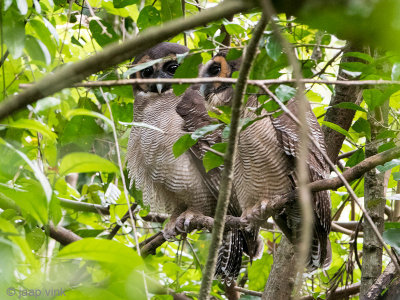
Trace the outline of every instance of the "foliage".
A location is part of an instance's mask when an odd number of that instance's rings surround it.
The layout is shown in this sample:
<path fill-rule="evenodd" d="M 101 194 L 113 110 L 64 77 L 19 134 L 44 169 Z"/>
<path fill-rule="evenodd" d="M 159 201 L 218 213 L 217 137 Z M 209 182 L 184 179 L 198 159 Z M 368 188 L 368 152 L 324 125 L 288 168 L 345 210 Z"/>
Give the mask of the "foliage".
<path fill-rule="evenodd" d="M 193 298 L 198 293 L 201 279 L 201 269 L 206 260 L 209 235 L 193 233 L 183 242 L 168 242 L 158 249 L 156 255 L 142 259 L 133 248 L 135 244 L 133 227 L 126 222 L 112 241 L 106 239 L 111 227 L 118 223 L 127 210 L 126 195 L 131 202 L 142 204 L 137 192 L 125 195 L 119 170 L 113 128 L 117 130 L 119 147 L 124 161 L 130 126 L 148 126 L 132 122 L 133 98 L 131 86 L 114 86 L 107 88 L 70 88 L 43 99 L 3 120 L 0 126 L 0 259 L 0 294 L 10 287 L 17 289 L 63 288 L 66 292 L 64 299 L 171 299 L 170 292 L 184 292 Z M 184 12 L 179 0 L 112 0 L 65 1 L 55 0 L 6 0 L 2 2 L 0 96 L 1 101 L 21 90 L 20 85 L 35 82 L 66 64 L 77 62 L 101 50 L 109 44 L 130 38 L 145 29 L 181 17 L 197 14 L 199 7 L 211 7 L 216 1 L 187 1 Z M 364 147 L 371 139 L 371 127 L 367 116 L 373 111 L 387 109 L 388 121 L 378 135 L 379 152 L 395 147 L 398 140 L 400 113 L 400 86 L 392 85 L 364 88 L 360 104 L 342 103 L 337 106 L 357 112 L 349 131 L 322 120 L 334 91 L 331 85 L 307 84 L 307 96 L 319 121 L 346 136 L 342 152 L 356 151 L 342 162 L 348 168 L 364 160 Z M 345 42 L 334 35 L 337 15 L 335 11 L 322 13 L 307 26 L 307 9 L 303 14 L 304 22 L 280 13 L 278 23 L 284 35 L 294 45 L 305 78 L 336 79 L 340 58 Z M 227 59 L 238 59 L 261 13 L 254 11 L 238 15 L 232 21 L 222 20 L 177 35 L 170 41 L 188 45 L 192 51 L 184 60 L 176 74 L 176 78 L 193 78 L 198 76 L 198 64 L 207 62 L 225 37 L 225 33 L 220 30 L 222 23 L 233 39 Z M 393 50 L 376 52 L 374 47 L 364 52 L 349 52 L 345 54 L 360 60 L 339 64 L 350 75 L 364 79 L 398 80 L 400 76 L 400 56 Z M 342 265 L 353 258 L 349 253 L 351 241 L 350 236 L 335 232 L 330 235 L 334 261 L 325 274 L 320 270 L 309 276 L 302 292 L 316 296 L 324 294 L 332 278 L 340 271 L 345 278 L 359 283 L 361 274 L 359 269 L 344 270 Z M 291 77 L 291 68 L 270 28 L 266 28 L 250 79 L 274 79 Z M 263 259 L 251 263 L 246 261 L 239 278 L 250 289 L 262 291 L 269 273 L 278 233 L 263 232 L 265 247 Z M 198 138 L 224 126 L 224 137 L 229 129 L 230 109 L 222 107 L 219 113 L 209 113 L 222 122 L 184 136 L 173 148 L 177 157 L 192 146 Z M 361 213 L 357 208 L 353 211 L 344 188 L 331 192 L 333 214 L 341 207 L 341 220 L 359 220 Z M 400 161 L 396 159 L 378 168 L 379 172 L 388 172 L 387 199 L 398 199 Z M 49 223 L 67 228 L 84 239 L 64 247 L 49 239 Z M 91 81 L 121 79 L 138 70 L 129 71 L 130 61 L 92 76 Z M 64 199 L 110 207 L 110 215 L 76 210 L 62 206 Z M 387 46 L 395 37 L 390 35 L 395 25 L 379 21 L 380 28 L 372 26 L 378 41 L 373 46 Z M 139 243 L 161 228 L 160 224 L 138 220 Z M 285 103 L 296 93 L 290 84 L 271 85 L 271 90 Z M 352 8 L 356 19 L 339 22 L 341 28 L 350 28 L 360 19 L 366 41 L 370 33 L 359 10 Z M 392 222 L 384 236 L 390 245 L 398 249 L 399 226 Z M 204 160 L 207 171 L 222 164 L 221 156 L 208 152 Z M 363 6 L 363 12 L 376 18 L 392 11 L 390 5 L 385 9 L 378 5 L 375 11 Z M 266 111 L 274 111 L 278 108 L 264 95 L 259 103 Z M 214 280 L 212 295 L 223 299 L 223 286 Z M 182 94 L 188 85 L 173 85 L 175 93 Z M 219 152 L 224 152 L 227 144 L 221 143 L 212 147 Z M 356 189 L 357 195 L 363 197 L 363 182 Z M 140 215 L 147 214 L 147 208 L 139 204 Z M 258 93 L 258 89 L 249 86 L 248 93 Z M 356 244 L 360 251 L 363 239 L 359 238 Z M 391 205 L 397 200 L 388 200 L 386 204 Z M 243 131 L 249 120 L 243 120 Z M 110 111 L 105 101 L 110 101 Z M 327 28 L 328 32 L 315 28 Z"/>

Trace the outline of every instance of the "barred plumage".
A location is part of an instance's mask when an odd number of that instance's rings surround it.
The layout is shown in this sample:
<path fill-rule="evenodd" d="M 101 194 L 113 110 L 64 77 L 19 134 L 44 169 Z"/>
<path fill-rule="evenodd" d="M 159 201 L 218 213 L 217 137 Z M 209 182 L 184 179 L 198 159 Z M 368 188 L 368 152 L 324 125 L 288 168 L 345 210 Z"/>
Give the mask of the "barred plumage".
<path fill-rule="evenodd" d="M 277 118 L 265 117 L 255 122 L 240 133 L 234 173 L 233 185 L 245 219 L 258 223 L 257 217 L 262 217 L 262 204 L 269 201 L 275 197 L 287 197 L 285 207 L 273 217 L 277 224 L 294 244 L 299 240 L 301 217 L 299 202 L 295 199 L 296 177 L 295 159 L 299 142 L 298 127 L 288 114 L 283 113 Z M 331 209 L 329 191 L 313 193 L 314 227 L 312 245 L 308 264 L 310 268 L 321 267 L 330 263 L 331 257 L 329 239 Z M 233 90 L 228 84 L 213 83 L 202 85 L 200 89 L 205 95 L 207 109 L 212 110 L 221 105 L 229 105 L 232 98 Z M 240 64 L 240 60 L 226 61 L 224 53 L 220 53 L 204 66 L 202 73 L 203 77 L 219 76 L 224 77 L 230 77 Z M 329 168 L 322 155 L 316 147 L 311 145 L 307 162 L 309 167 L 310 182 L 329 177 Z M 323 135 L 317 120 L 310 107 L 308 107 L 307 120 L 313 137 L 325 152 Z M 253 95 L 248 98 L 242 118 L 254 118 L 258 117 L 253 111 L 260 106 L 257 97 Z M 292 99 L 287 106 L 293 113 L 297 114 L 295 101 Z"/>

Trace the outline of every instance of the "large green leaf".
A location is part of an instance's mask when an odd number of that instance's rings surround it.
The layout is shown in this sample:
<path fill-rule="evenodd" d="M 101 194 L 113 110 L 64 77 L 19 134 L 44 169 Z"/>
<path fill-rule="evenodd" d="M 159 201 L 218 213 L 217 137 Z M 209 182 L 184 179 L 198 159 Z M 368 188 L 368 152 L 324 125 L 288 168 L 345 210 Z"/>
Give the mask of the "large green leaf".
<path fill-rule="evenodd" d="M 42 124 L 42 123 L 36 120 L 32 119 L 18 119 L 17 121 L 9 124 L 8 125 L 12 127 L 17 128 L 27 129 L 32 131 L 41 133 L 44 137 L 48 138 L 53 141 L 55 141 L 57 137 L 57 136 L 46 124 Z"/>
<path fill-rule="evenodd" d="M 182 10 L 181 0 L 161 0 L 161 20 L 164 22 L 180 17 L 183 15 Z"/>
<path fill-rule="evenodd" d="M 114 30 L 111 24 L 110 24 L 103 20 L 91 20 L 89 24 L 89 28 L 94 38 L 99 45 L 103 47 L 111 43 L 119 41 L 119 37 Z M 101 27 L 99 23 L 99 21 L 102 25 Z"/>
<path fill-rule="evenodd" d="M 137 4 L 139 3 L 139 0 L 113 0 L 113 4 L 115 8 L 123 8 L 130 5 Z"/>
<path fill-rule="evenodd" d="M 139 16 L 137 20 L 137 24 L 140 30 L 143 30 L 149 27 L 159 25 L 161 22 L 160 12 L 154 7 L 152 6 L 145 6 L 140 12 Z"/>
<path fill-rule="evenodd" d="M 194 78 L 198 76 L 199 65 L 202 63 L 202 57 L 200 53 L 196 53 L 198 54 L 189 55 L 184 59 L 183 63 L 179 66 L 174 75 L 174 78 Z M 177 96 L 181 95 L 189 86 L 189 84 L 183 84 L 181 85 L 175 84 L 172 86 L 174 92 Z"/>
<path fill-rule="evenodd" d="M 399 253 L 400 253 L 400 228 L 392 228 L 385 230 L 383 233 L 383 239 L 392 247 Z"/>
<path fill-rule="evenodd" d="M 20 18 L 16 14 L 16 10 L 10 9 L 3 17 L 3 24 L 4 42 L 7 46 L 7 47 L 14 59 L 18 58 L 22 55 L 25 44 L 25 29 L 24 20 Z"/>
<path fill-rule="evenodd" d="M 323 121 L 322 124 L 323 125 L 332 129 L 342 134 L 351 140 L 353 140 L 352 139 L 351 135 L 347 131 L 336 124 L 335 124 L 331 122 Z"/>
<path fill-rule="evenodd" d="M 176 158 L 183 154 L 185 152 L 193 146 L 196 142 L 196 140 L 192 139 L 191 134 L 185 134 L 176 141 L 173 146 L 172 150 L 175 157 Z"/>
<path fill-rule="evenodd" d="M 66 175 L 70 173 L 84 173 L 99 172 L 114 173 L 118 172 L 117 166 L 108 160 L 94 154 L 86 153 L 75 152 L 64 156 L 60 164 L 59 170 L 59 174 L 62 176 Z"/>
<path fill-rule="evenodd" d="M 64 259 L 83 259 L 102 263 L 106 263 L 117 266 L 123 266 L 130 270 L 143 264 L 142 258 L 134 251 L 128 247 L 115 241 L 103 239 L 86 238 L 70 244 L 65 247 L 58 253 L 57 257 Z"/>
<path fill-rule="evenodd" d="M 29 56 L 34 60 L 44 62 L 48 66 L 51 62 L 52 58 L 49 51 L 43 42 L 30 35 L 26 35 L 26 50 Z"/>

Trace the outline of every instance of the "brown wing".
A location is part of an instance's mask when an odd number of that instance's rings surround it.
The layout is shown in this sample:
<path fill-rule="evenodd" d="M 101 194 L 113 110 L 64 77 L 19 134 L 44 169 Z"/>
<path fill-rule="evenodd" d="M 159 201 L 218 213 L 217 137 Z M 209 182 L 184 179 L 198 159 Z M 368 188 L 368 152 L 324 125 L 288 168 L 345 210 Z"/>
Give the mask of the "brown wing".
<path fill-rule="evenodd" d="M 224 234 L 223 245 L 229 245 L 229 247 L 221 247 L 219 250 L 216 271 L 216 275 L 220 275 L 225 280 L 230 281 L 238 276 L 241 264 L 243 251 L 252 257 L 260 252 L 260 240 L 257 239 L 258 234 L 258 230 L 249 232 L 236 229 L 232 229 Z M 211 124 L 216 121 L 209 116 L 205 105 L 205 101 L 196 88 L 190 88 L 185 93 L 181 101 L 177 107 L 177 113 L 185 120 L 184 130 L 190 132 Z M 197 143 L 190 149 L 191 153 L 204 181 L 209 189 L 216 199 L 218 199 L 219 189 L 222 171 L 223 166 L 212 169 L 208 172 L 205 171 L 202 160 L 208 148 L 217 143 L 221 142 L 221 130 L 217 130 L 212 133 L 199 139 Z M 228 215 L 239 217 L 241 216 L 242 211 L 236 195 L 235 189 L 233 187 L 228 208 Z"/>
<path fill-rule="evenodd" d="M 313 192 L 313 206 L 315 218 L 314 229 L 314 235 L 312 249 L 311 264 L 319 267 L 330 263 L 331 256 L 329 248 L 330 248 L 328 236 L 330 231 L 331 215 L 331 207 L 330 196 L 328 191 Z M 291 119 L 289 115 L 285 113 L 273 120 L 273 124 L 277 132 L 278 139 L 280 142 L 285 153 L 290 157 L 295 158 L 297 155 L 299 140 L 298 127 L 296 123 Z M 319 149 L 312 143 L 310 143 L 307 164 L 309 167 L 309 179 L 311 182 L 329 177 L 329 167 Z M 318 143 L 322 151 L 326 151 L 323 134 L 318 122 L 310 107 L 309 103 L 307 103 L 308 107 L 307 116 L 307 120 L 312 138 Z M 287 107 L 294 115 L 298 115 L 297 106 L 293 98 L 288 104 Z M 296 181 L 296 175 L 293 173 L 293 180 Z M 283 215 L 282 218 L 287 218 L 288 216 Z"/>

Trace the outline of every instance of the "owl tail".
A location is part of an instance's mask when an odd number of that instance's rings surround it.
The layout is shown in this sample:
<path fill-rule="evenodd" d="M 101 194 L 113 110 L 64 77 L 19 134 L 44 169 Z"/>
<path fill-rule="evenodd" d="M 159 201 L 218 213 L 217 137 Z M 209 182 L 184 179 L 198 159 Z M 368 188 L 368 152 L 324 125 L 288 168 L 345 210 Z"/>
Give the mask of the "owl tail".
<path fill-rule="evenodd" d="M 232 282 L 236 280 L 239 274 L 241 266 L 243 254 L 249 256 L 251 260 L 261 257 L 263 246 L 262 240 L 258 236 L 259 228 L 251 230 L 250 232 L 244 230 L 234 229 L 224 232 L 223 241 L 218 253 L 218 255 L 215 276 L 221 278 L 221 281 L 225 283 L 229 286 Z"/>
<path fill-rule="evenodd" d="M 312 240 L 306 263 L 307 271 L 312 271 L 318 268 L 323 268 L 329 266 L 332 260 L 332 253 L 331 246 L 328 235 L 329 235 L 329 231 L 319 224 L 317 215 L 314 215 L 314 223 L 312 235 Z M 279 227 L 290 241 L 292 243 L 296 245 L 301 241 L 301 216 L 300 207 L 297 201 L 287 205 L 283 211 L 279 214 L 274 216 L 274 221 Z"/>
<path fill-rule="evenodd" d="M 216 266 L 215 277 L 220 277 L 222 282 L 226 283 L 228 286 L 238 277 L 241 266 L 242 261 L 242 257 L 244 249 L 244 237 L 239 229 L 233 229 L 224 232 L 222 244 L 218 252 L 217 262 Z"/>

